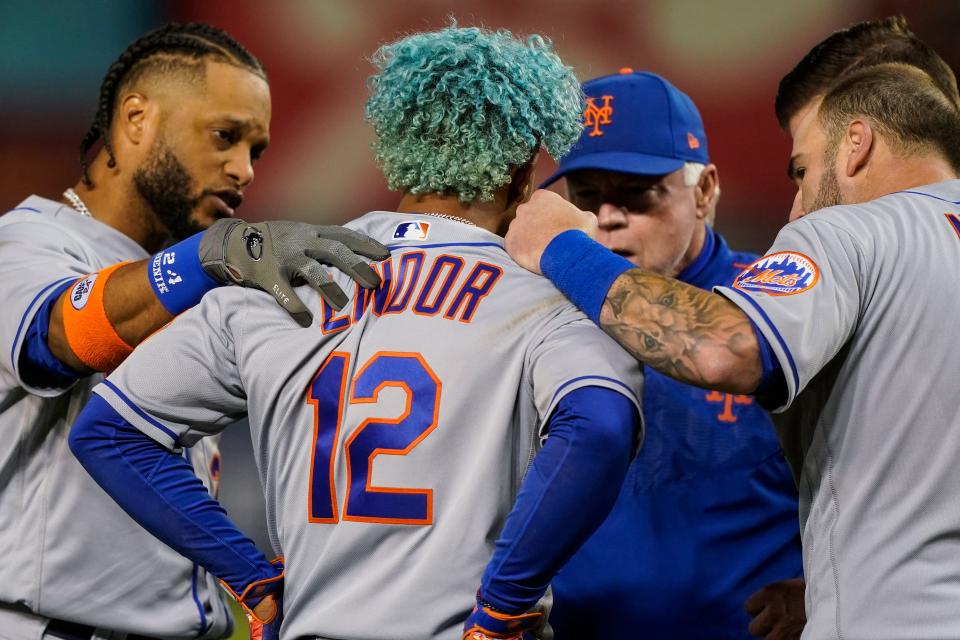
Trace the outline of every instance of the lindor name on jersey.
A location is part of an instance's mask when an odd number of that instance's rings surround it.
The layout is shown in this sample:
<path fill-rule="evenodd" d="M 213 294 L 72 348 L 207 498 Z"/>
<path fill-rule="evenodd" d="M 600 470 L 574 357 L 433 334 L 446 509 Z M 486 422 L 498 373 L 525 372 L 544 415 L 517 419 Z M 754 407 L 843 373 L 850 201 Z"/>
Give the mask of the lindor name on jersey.
<path fill-rule="evenodd" d="M 429 262 L 424 251 L 416 250 L 392 257 L 374 266 L 381 277 L 381 284 L 377 289 L 369 290 L 358 285 L 353 304 L 339 313 L 324 300 L 321 328 L 324 333 L 340 332 L 361 319 L 368 309 L 377 316 L 403 313 L 407 311 L 424 316 L 442 315 L 444 319 L 470 323 L 483 299 L 490 294 L 504 272 L 499 266 L 481 261 L 474 261 L 469 266 L 462 256 L 443 254 L 432 257 Z"/>

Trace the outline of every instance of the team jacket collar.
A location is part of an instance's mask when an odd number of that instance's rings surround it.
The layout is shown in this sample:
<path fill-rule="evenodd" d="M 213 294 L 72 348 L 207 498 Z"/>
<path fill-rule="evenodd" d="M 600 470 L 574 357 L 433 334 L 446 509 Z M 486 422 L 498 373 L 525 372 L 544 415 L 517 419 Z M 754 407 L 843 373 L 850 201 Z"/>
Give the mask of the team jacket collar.
<path fill-rule="evenodd" d="M 732 255 L 724 239 L 708 225 L 706 229 L 705 241 L 700 253 L 694 260 L 677 275 L 677 279 L 700 288 L 711 288 L 715 283 L 716 271 L 730 265 Z"/>

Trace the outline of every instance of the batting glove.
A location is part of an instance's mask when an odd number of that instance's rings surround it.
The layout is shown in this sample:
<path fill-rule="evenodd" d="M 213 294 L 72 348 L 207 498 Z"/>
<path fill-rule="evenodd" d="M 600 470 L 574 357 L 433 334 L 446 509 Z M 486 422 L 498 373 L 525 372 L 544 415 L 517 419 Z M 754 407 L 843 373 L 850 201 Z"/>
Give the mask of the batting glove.
<path fill-rule="evenodd" d="M 348 275 L 364 287 L 375 288 L 380 284 L 380 277 L 360 256 L 379 261 L 389 257 L 389 250 L 381 244 L 358 232 L 338 226 L 320 226 L 299 222 L 281 221 L 250 224 L 238 219 L 222 219 L 214 223 L 204 232 L 199 249 L 200 261 L 207 274 L 222 282 L 257 288 L 272 294 L 284 309 L 303 327 L 312 325 L 312 315 L 292 289 L 298 284 L 307 284 L 317 291 L 328 304 L 340 311 L 349 298 L 320 264 L 333 266 Z"/>
<path fill-rule="evenodd" d="M 511 615 L 498 611 L 478 597 L 477 602 L 464 625 L 462 640 L 536 640 L 535 632 L 541 629 L 545 621 L 542 612 L 531 612 L 515 615 Z"/>
<path fill-rule="evenodd" d="M 283 606 L 282 602 L 284 574 L 284 557 L 278 557 L 270 562 L 281 571 L 278 576 L 250 583 L 239 596 L 227 583 L 221 582 L 225 589 L 234 597 L 244 610 L 248 621 L 250 640 L 278 640 L 283 617 Z"/>

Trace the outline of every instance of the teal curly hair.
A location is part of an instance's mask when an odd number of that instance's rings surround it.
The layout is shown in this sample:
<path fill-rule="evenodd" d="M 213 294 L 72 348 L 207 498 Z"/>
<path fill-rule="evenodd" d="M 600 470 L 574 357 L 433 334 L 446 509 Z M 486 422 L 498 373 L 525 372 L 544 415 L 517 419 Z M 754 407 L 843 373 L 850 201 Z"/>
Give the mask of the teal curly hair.
<path fill-rule="evenodd" d="M 379 71 L 368 80 L 370 96 L 366 104 L 366 117 L 376 131 L 375 155 L 391 189 L 401 189 L 413 194 L 439 193 L 456 194 L 462 202 L 492 199 L 495 191 L 510 182 L 512 171 L 528 162 L 542 144 L 555 159 L 566 154 L 582 131 L 583 94 L 573 72 L 553 51 L 550 42 L 539 35 L 530 36 L 524 43 L 507 30 L 492 31 L 480 28 L 458 28 L 455 23 L 440 31 L 414 34 L 379 49 L 371 60 Z"/>

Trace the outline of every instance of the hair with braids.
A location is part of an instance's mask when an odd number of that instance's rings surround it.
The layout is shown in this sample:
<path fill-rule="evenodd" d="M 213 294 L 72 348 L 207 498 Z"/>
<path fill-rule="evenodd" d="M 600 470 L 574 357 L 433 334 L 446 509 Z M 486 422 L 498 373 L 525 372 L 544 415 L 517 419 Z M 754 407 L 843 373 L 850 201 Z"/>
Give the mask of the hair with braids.
<path fill-rule="evenodd" d="M 391 189 L 402 189 L 413 194 L 437 193 L 454 194 L 463 202 L 491 200 L 495 191 L 512 180 L 512 171 L 528 162 L 542 144 L 554 158 L 566 153 L 582 133 L 583 94 L 571 68 L 565 65 L 545 38 L 534 35 L 522 41 L 506 30 L 492 31 L 480 28 L 458 28 L 455 24 L 439 31 L 414 34 L 379 49 L 372 60 L 379 72 L 369 79 L 370 96 L 366 105 L 366 117 L 376 131 L 375 155 Z"/>
<path fill-rule="evenodd" d="M 110 138 L 110 127 L 119 94 L 123 89 L 150 72 L 178 72 L 207 58 L 246 69 L 266 80 L 266 74 L 262 65 L 250 52 L 226 32 L 209 24 L 199 23 L 180 24 L 170 23 L 146 34 L 130 44 L 108 70 L 101 84 L 97 110 L 93 121 L 80 143 L 80 161 L 84 184 L 92 186 L 89 171 L 88 157 L 91 149 L 99 139 L 108 155 L 108 167 L 116 167 L 116 162 Z"/>

